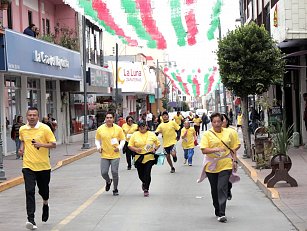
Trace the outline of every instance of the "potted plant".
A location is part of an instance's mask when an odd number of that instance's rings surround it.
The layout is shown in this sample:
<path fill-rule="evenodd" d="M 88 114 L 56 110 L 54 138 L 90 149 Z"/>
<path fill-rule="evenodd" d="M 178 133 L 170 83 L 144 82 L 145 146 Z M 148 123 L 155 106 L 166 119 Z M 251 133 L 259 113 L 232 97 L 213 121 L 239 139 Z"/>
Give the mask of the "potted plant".
<path fill-rule="evenodd" d="M 9 5 L 11 2 L 11 0 L 1 0 L 1 2 L 0 9 L 3 10 L 7 10 Z"/>
<path fill-rule="evenodd" d="M 297 183 L 295 179 L 291 177 L 288 173 L 292 166 L 291 158 L 287 155 L 289 147 L 292 145 L 293 133 L 293 129 L 294 123 L 286 129 L 286 123 L 282 121 L 280 125 L 279 123 L 275 126 L 271 126 L 270 128 L 273 146 L 273 155 L 271 159 L 271 166 L 272 170 L 270 174 L 264 179 L 264 183 L 267 183 L 268 188 L 274 187 L 275 184 L 279 181 L 285 181 L 293 187 L 297 187 Z"/>

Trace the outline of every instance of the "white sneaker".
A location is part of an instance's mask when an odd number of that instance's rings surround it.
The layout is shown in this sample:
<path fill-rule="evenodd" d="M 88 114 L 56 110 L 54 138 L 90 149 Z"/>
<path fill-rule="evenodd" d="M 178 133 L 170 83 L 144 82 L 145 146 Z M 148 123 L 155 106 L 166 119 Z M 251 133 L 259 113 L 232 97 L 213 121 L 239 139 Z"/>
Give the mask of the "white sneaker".
<path fill-rule="evenodd" d="M 220 218 L 219 216 L 217 220 L 220 222 L 224 222 L 223 223 L 227 222 L 227 220 L 226 216 L 221 216 Z"/>
<path fill-rule="evenodd" d="M 184 166 L 187 162 L 186 158 L 184 161 Z"/>
<path fill-rule="evenodd" d="M 32 222 L 27 221 L 26 224 L 26 228 L 30 230 L 36 230 L 37 228 L 36 224 L 30 223 Z"/>

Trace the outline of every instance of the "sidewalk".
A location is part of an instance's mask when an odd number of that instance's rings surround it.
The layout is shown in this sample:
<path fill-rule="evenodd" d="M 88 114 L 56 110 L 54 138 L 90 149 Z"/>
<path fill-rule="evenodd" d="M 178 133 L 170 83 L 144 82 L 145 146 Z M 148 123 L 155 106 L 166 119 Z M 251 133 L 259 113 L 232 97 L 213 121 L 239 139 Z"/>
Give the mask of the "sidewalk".
<path fill-rule="evenodd" d="M 96 151 L 94 141 L 90 143 L 91 149 L 81 149 L 83 142 L 76 142 L 74 143 L 57 145 L 56 149 L 52 149 L 50 154 L 50 158 L 52 169 L 53 170 L 79 159 L 92 154 Z M 22 159 L 15 160 L 16 156 L 14 155 L 4 156 L 4 169 L 5 173 L 6 181 L 0 183 L 0 192 L 17 185 L 23 183 L 23 179 L 21 171 L 22 169 Z"/>
<path fill-rule="evenodd" d="M 288 153 L 292 161 L 292 166 L 288 174 L 293 177 L 298 183 L 298 187 L 292 187 L 287 183 L 282 181 L 277 183 L 274 188 L 267 188 L 263 182 L 265 177 L 271 172 L 271 169 L 265 169 L 259 170 L 255 168 L 256 164 L 250 158 L 246 159 L 242 158 L 244 150 L 241 148 L 238 153 L 240 165 L 243 167 L 246 172 L 255 182 L 272 202 L 278 207 L 298 230 L 307 231 L 307 212 L 306 214 L 307 205 L 307 150 L 303 147 L 298 148 L 291 148 Z"/>

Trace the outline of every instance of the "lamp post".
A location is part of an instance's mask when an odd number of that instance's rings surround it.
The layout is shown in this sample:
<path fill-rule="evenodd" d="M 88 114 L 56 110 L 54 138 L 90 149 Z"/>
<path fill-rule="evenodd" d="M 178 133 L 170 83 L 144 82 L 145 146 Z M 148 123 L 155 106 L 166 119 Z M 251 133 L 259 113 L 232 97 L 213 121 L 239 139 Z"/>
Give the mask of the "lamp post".
<path fill-rule="evenodd" d="M 118 43 L 116 43 L 116 48 L 115 50 L 116 54 L 116 58 L 115 69 L 116 67 L 115 73 L 116 77 L 115 82 L 115 111 L 116 115 L 117 115 L 118 105 Z M 117 123 L 117 116 L 116 117 L 115 115 L 116 121 Z"/>
<path fill-rule="evenodd" d="M 3 149 L 2 133 L 2 127 L 1 123 L 2 125 L 1 121 L 2 123 L 1 114 L 1 110 L 0 113 L 0 181 L 2 181 L 6 180 L 4 168 L 2 167 L 4 167 L 3 164 L 3 154 L 4 156 Z"/>
<path fill-rule="evenodd" d="M 86 28 L 86 21 L 85 16 L 82 16 L 82 36 L 83 40 L 82 44 L 83 48 L 82 50 L 83 64 L 83 74 L 84 100 L 84 125 L 83 130 L 84 134 L 83 141 L 82 149 L 89 149 L 90 147 L 90 145 L 88 141 L 88 130 L 87 115 L 88 117 L 87 108 L 87 89 L 86 70 Z"/>

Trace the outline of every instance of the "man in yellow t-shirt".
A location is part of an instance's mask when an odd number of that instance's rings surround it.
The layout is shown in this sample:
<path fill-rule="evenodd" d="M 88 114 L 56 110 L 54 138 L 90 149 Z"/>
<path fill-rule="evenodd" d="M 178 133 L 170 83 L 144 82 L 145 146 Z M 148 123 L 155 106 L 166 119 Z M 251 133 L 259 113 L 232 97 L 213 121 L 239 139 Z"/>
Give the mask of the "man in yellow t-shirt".
<path fill-rule="evenodd" d="M 119 178 L 118 175 L 118 171 L 120 159 L 120 150 L 122 150 L 125 144 L 125 135 L 121 127 L 115 124 L 114 121 L 115 116 L 113 112 L 107 112 L 105 119 L 105 124 L 103 124 L 97 129 L 95 138 L 95 142 L 98 152 L 101 153 L 101 175 L 106 181 L 105 191 L 109 191 L 113 181 L 113 188 L 114 186 L 113 195 L 115 196 L 119 195 L 118 192 L 118 182 Z M 111 165 L 111 171 L 113 179 L 109 178 L 109 169 Z"/>
<path fill-rule="evenodd" d="M 21 145 L 18 152 L 20 156 L 23 156 L 23 167 L 22 171 L 25 183 L 27 216 L 28 222 L 26 222 L 26 228 L 33 230 L 34 229 L 38 229 L 34 220 L 35 214 L 35 187 L 37 183 L 39 189 L 39 193 L 43 199 L 42 221 L 45 222 L 49 219 L 49 207 L 48 203 L 49 195 L 49 185 L 51 168 L 48 149 L 56 147 L 56 140 L 54 135 L 49 126 L 39 122 L 39 114 L 38 109 L 34 107 L 29 107 L 26 116 L 28 123 L 20 127 L 19 134 Z"/>
<path fill-rule="evenodd" d="M 243 120 L 243 116 L 241 112 L 239 112 L 237 116 L 237 132 L 241 126 L 241 130 L 242 128 Z"/>
<path fill-rule="evenodd" d="M 137 124 L 135 124 L 132 116 L 127 116 L 126 119 L 126 123 L 123 124 L 122 128 L 125 134 L 126 140 L 125 145 L 123 149 L 123 153 L 125 153 L 126 157 L 127 165 L 128 163 L 127 170 L 131 170 L 132 162 L 132 158 L 133 158 L 135 153 L 128 148 L 128 144 L 131 136 L 132 136 L 132 134 L 138 130 L 138 128 Z"/>
<path fill-rule="evenodd" d="M 184 156 L 185 160 L 184 163 L 185 165 L 188 160 L 188 165 L 191 166 L 192 166 L 192 158 L 194 154 L 195 139 L 196 141 L 197 139 L 195 129 L 192 127 L 190 127 L 190 123 L 189 121 L 185 121 L 184 123 L 184 127 L 181 132 L 182 144 L 182 146 L 184 150 Z"/>
<path fill-rule="evenodd" d="M 171 168 L 171 173 L 175 173 L 175 169 L 171 160 L 170 155 L 172 155 L 174 163 L 175 162 L 177 161 L 176 150 L 175 144 L 176 144 L 180 137 L 178 136 L 177 132 L 180 128 L 180 126 L 174 121 L 169 121 L 169 117 L 168 112 L 164 111 L 162 114 L 163 122 L 157 127 L 156 131 L 156 135 L 157 135 L 162 132 L 163 142 L 164 152 L 165 152 L 167 160 Z"/>

